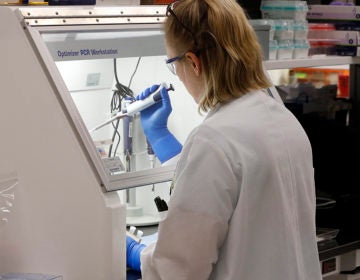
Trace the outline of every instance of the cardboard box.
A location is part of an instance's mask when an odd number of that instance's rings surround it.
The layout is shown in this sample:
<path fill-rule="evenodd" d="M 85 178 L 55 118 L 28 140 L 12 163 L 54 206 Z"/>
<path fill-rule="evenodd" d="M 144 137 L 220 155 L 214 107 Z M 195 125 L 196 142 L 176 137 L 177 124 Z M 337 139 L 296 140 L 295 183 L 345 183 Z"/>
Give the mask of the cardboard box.
<path fill-rule="evenodd" d="M 360 21 L 360 6 L 355 6 L 321 5 L 309 5 L 308 8 L 307 16 L 307 20 L 349 20 Z"/>

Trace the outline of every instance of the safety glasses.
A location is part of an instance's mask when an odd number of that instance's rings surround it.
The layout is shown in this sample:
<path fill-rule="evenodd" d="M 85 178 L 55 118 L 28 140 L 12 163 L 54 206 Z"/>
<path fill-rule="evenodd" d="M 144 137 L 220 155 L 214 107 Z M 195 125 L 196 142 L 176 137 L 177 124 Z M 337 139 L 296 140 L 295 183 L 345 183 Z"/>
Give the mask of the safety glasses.
<path fill-rule="evenodd" d="M 187 52 L 183 53 L 182 55 L 178 56 L 165 60 L 165 62 L 168 68 L 171 72 L 172 73 L 175 75 L 176 75 L 176 71 L 175 62 L 181 59 L 185 56 Z"/>

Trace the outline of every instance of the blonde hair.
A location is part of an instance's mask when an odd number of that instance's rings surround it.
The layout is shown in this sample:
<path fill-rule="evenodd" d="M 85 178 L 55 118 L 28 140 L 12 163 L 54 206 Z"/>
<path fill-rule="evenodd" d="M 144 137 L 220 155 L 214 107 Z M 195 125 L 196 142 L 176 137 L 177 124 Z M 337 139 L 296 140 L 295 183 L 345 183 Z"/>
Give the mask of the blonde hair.
<path fill-rule="evenodd" d="M 164 25 L 165 36 L 168 44 L 180 54 L 186 51 L 194 52 L 200 59 L 205 77 L 206 85 L 205 93 L 199 103 L 199 110 L 208 111 L 218 104 L 222 104 L 242 96 L 251 91 L 269 87 L 270 83 L 265 74 L 262 64 L 262 51 L 255 33 L 248 20 L 243 10 L 237 2 L 233 0 L 182 0 L 174 3 L 173 10 L 175 16 L 169 13 Z"/>

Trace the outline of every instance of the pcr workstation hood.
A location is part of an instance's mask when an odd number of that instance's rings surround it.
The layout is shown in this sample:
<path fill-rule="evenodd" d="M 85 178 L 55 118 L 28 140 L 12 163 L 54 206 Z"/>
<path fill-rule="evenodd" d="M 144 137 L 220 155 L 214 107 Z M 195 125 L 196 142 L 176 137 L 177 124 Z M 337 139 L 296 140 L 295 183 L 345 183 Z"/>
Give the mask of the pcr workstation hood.
<path fill-rule="evenodd" d="M 126 279 L 125 240 L 125 231 L 128 221 L 129 203 L 137 212 L 134 202 L 134 190 L 140 187 L 150 186 L 152 196 L 156 192 L 168 193 L 168 186 L 172 180 L 175 164 L 162 166 L 151 150 L 142 131 L 139 113 L 119 118 L 115 117 L 131 104 L 132 98 L 149 86 L 165 83 L 175 89 L 170 95 L 174 110 L 169 119 L 169 128 L 183 144 L 190 131 L 205 117 L 198 114 L 196 105 L 177 77 L 168 70 L 165 64 L 166 55 L 161 25 L 165 18 L 165 6 L 127 6 L 105 7 L 89 6 L 15 7 L 0 7 L 0 125 L 1 129 L 0 166 L 0 273 L 42 273 L 48 275 L 58 275 L 68 280 L 77 279 Z"/>
<path fill-rule="evenodd" d="M 176 76 L 169 72 L 164 62 L 166 57 L 161 24 L 165 17 L 165 6 L 87 7 L 0 7 L 0 79 L 1 83 L 0 122 L 2 139 L 0 162 L 0 275 L 4 273 L 41 273 L 47 275 L 59 275 L 65 279 L 126 279 L 125 232 L 127 224 L 126 206 L 133 195 L 134 187 L 171 181 L 175 165 L 162 166 L 149 149 L 143 134 L 138 114 L 108 122 L 129 104 L 129 96 L 135 96 L 150 85 L 163 83 L 170 84 L 176 89 L 171 94 L 174 115 L 169 119 L 169 125 L 180 141 L 184 141 L 188 133 L 203 117 L 196 113 L 196 106 Z M 108 124 L 96 129 L 102 123 Z"/>

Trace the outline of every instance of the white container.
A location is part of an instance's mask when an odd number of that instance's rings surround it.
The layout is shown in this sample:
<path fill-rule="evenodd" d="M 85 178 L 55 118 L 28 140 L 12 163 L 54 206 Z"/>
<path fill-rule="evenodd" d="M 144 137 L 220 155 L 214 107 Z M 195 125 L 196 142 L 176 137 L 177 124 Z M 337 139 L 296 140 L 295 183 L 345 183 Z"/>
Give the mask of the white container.
<path fill-rule="evenodd" d="M 285 20 L 281 19 L 279 20 L 275 20 L 275 30 L 274 39 L 279 40 L 277 41 L 289 40 L 293 40 L 294 38 L 294 32 L 293 27 L 294 21 L 292 20 Z"/>
<path fill-rule="evenodd" d="M 266 0 L 261 3 L 260 9 L 262 13 L 262 18 L 273 19 L 292 19 L 298 21 L 305 21 L 306 19 L 308 8 L 306 1 L 276 1 Z"/>
<path fill-rule="evenodd" d="M 269 35 L 269 40 L 273 40 L 274 39 L 275 29 L 275 24 L 274 20 L 270 19 L 252 19 L 254 20 L 249 20 L 249 21 L 252 26 L 259 25 L 268 25 L 270 26 Z"/>
<path fill-rule="evenodd" d="M 308 9 L 307 2 L 305 1 L 280 1 L 282 5 L 281 12 L 281 18 L 286 19 L 292 19 L 296 21 L 305 21 L 306 19 Z"/>
<path fill-rule="evenodd" d="M 288 59 L 292 59 L 293 57 L 294 45 L 292 40 L 283 40 L 278 42 L 277 59 L 280 60 Z"/>
<path fill-rule="evenodd" d="M 275 60 L 277 59 L 278 45 L 278 44 L 276 40 L 270 40 L 269 43 L 269 60 Z"/>
<path fill-rule="evenodd" d="M 266 1 L 262 1 L 261 4 L 260 9 L 262 13 L 262 18 L 267 19 L 280 19 L 282 14 L 281 10 L 281 6 L 279 2 L 280 1 L 274 1 L 264 0 Z"/>
<path fill-rule="evenodd" d="M 308 41 L 309 40 L 296 40 L 295 42 L 294 40 L 293 58 L 296 59 L 307 58 L 309 53 L 310 45 Z"/>
<path fill-rule="evenodd" d="M 294 39 L 295 40 L 306 40 L 308 36 L 309 27 L 308 26 L 308 22 L 306 21 L 302 21 L 300 22 L 296 21 L 293 23 Z"/>

